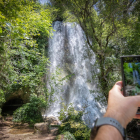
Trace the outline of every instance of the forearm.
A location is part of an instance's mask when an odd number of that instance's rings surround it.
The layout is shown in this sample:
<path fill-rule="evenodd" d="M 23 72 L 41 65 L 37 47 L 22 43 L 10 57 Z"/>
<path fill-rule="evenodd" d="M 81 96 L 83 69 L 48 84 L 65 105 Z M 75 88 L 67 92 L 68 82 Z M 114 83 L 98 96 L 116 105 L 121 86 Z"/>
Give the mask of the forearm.
<path fill-rule="evenodd" d="M 110 125 L 105 125 L 100 127 L 96 136 L 94 140 L 123 140 L 122 136 L 118 130 L 114 127 Z"/>
<path fill-rule="evenodd" d="M 113 126 L 109 125 L 104 125 L 100 127 L 96 136 L 94 140 L 123 140 L 123 138 L 121 134 L 117 128 Z M 118 115 L 120 114 L 115 112 L 117 111 L 109 110 L 104 114 L 104 117 L 108 117 L 112 118 L 116 120 L 125 128 L 126 126 L 125 127 L 124 122 L 121 118 L 122 118 L 122 114 Z"/>

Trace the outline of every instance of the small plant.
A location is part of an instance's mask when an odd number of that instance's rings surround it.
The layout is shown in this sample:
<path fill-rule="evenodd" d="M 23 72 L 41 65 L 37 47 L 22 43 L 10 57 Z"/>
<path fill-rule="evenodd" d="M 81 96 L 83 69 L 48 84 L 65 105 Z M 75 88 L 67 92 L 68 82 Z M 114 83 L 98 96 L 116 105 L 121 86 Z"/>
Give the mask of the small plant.
<path fill-rule="evenodd" d="M 46 108 L 47 104 L 46 100 L 45 100 L 44 96 L 41 95 L 37 97 L 37 95 L 35 94 L 31 94 L 30 97 L 30 103 L 27 103 L 25 104 L 21 107 L 16 110 L 13 115 L 13 122 L 18 122 L 27 123 L 31 124 L 31 125 L 36 123 L 38 122 L 42 122 L 43 120 L 42 116 L 41 111 Z"/>

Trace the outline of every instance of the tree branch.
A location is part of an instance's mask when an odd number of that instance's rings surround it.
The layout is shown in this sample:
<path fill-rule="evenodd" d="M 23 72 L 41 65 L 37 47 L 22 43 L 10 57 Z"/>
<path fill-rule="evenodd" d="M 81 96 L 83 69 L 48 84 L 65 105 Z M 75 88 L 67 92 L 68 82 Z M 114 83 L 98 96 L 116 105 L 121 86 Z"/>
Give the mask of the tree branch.
<path fill-rule="evenodd" d="M 100 39 L 96 36 L 96 32 L 94 27 L 93 26 L 92 22 L 91 22 L 90 22 L 93 34 L 94 37 L 98 44 L 101 49 L 102 49 L 101 44 L 101 40 L 98 40 Z M 91 21 L 92 21 L 91 15 L 89 15 Z"/>
<path fill-rule="evenodd" d="M 106 39 L 106 43 L 105 48 L 107 48 L 109 41 L 109 37 L 113 35 L 116 31 L 116 27 L 113 31 L 112 29 L 112 32 L 108 35 Z"/>

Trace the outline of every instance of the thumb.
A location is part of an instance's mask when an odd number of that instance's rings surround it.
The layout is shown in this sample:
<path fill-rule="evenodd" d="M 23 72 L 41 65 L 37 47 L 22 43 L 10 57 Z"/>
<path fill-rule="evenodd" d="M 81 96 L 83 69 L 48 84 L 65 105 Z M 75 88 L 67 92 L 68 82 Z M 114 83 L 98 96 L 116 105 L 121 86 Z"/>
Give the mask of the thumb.
<path fill-rule="evenodd" d="M 121 91 L 122 87 L 123 87 L 123 85 L 122 81 L 119 81 L 115 83 L 114 88 L 120 91 Z"/>

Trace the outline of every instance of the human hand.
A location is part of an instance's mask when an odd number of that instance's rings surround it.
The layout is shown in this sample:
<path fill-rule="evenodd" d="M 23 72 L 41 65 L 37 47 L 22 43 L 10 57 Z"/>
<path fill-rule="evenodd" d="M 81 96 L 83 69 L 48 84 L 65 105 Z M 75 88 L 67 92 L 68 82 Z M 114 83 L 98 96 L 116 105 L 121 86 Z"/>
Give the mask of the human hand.
<path fill-rule="evenodd" d="M 107 111 L 104 116 L 105 117 L 110 117 L 115 119 L 120 122 L 121 126 L 122 125 L 125 129 L 127 125 L 132 119 L 136 114 L 138 107 L 139 105 L 140 107 L 140 96 L 134 96 L 124 97 L 122 91 L 121 92 L 122 86 L 122 81 L 118 81 L 109 92 L 108 104 Z M 140 118 L 137 114 L 136 118 Z"/>

